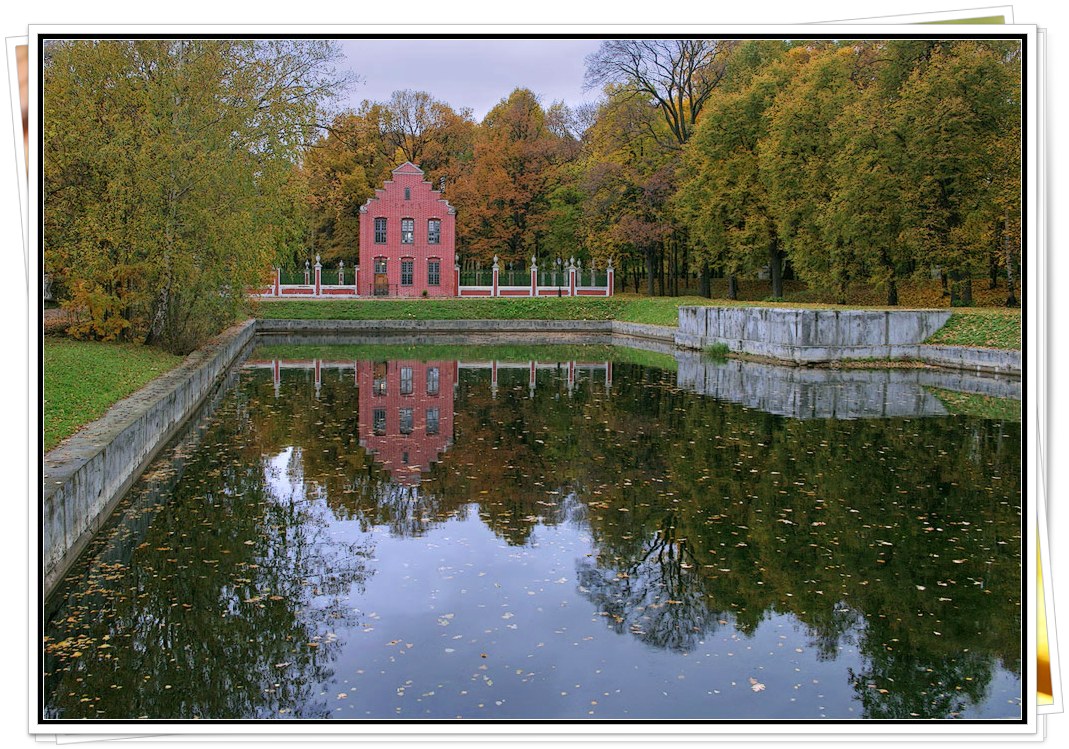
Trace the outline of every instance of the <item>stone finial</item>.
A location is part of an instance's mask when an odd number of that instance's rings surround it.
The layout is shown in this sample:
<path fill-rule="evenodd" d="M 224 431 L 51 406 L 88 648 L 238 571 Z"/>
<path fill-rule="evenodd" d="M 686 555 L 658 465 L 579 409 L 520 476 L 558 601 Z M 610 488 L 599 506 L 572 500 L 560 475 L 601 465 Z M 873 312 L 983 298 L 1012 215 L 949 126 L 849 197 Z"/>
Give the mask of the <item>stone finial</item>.
<path fill-rule="evenodd" d="M 497 270 L 499 266 L 499 259 L 496 253 L 493 259 L 493 270 Z"/>
<path fill-rule="evenodd" d="M 338 264 L 339 269 L 343 269 L 344 267 L 344 260 L 339 260 L 339 266 Z"/>
<path fill-rule="evenodd" d="M 305 267 L 306 271 L 310 268 L 310 261 L 306 259 L 305 263 Z"/>
<path fill-rule="evenodd" d="M 613 260 L 611 256 L 608 258 L 607 265 L 607 269 L 612 271 L 613 267 Z"/>
<path fill-rule="evenodd" d="M 574 268 L 575 266 L 575 260 L 574 256 L 573 256 L 569 258 L 569 268 Z"/>
<path fill-rule="evenodd" d="M 531 260 L 531 270 L 533 271 L 537 269 L 536 259 L 536 255 L 532 255 Z"/>
<path fill-rule="evenodd" d="M 316 262 L 315 264 L 317 268 L 322 266 L 321 265 L 320 256 L 318 253 L 316 256 Z"/>
<path fill-rule="evenodd" d="M 576 261 L 576 267 L 580 269 L 582 268 L 582 263 L 581 259 L 580 259 Z"/>

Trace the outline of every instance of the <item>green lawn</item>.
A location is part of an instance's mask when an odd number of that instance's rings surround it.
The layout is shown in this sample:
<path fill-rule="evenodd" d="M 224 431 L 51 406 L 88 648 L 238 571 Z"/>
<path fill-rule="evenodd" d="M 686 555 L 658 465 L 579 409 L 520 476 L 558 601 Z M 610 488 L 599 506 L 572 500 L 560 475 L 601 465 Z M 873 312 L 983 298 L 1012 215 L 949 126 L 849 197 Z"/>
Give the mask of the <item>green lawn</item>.
<path fill-rule="evenodd" d="M 728 306 L 752 306 L 758 303 L 705 298 L 699 296 L 653 297 L 631 294 L 619 294 L 611 297 L 541 298 L 465 298 L 399 300 L 395 299 L 331 300 L 327 301 L 299 300 L 259 301 L 255 315 L 263 319 L 292 319 L 387 320 L 410 319 L 433 320 L 474 319 L 595 320 L 615 320 L 669 326 L 677 326 L 679 306 L 711 305 Z M 829 308 L 827 304 L 767 303 L 763 306 Z"/>
<path fill-rule="evenodd" d="M 447 299 L 310 301 L 306 300 L 263 301 L 257 306 L 256 315 L 264 319 L 297 319 L 386 320 L 409 319 L 436 320 L 466 319 L 615 320 L 675 327 L 678 320 L 678 307 L 683 305 L 758 306 L 797 307 L 823 309 L 858 309 L 862 306 L 842 307 L 821 303 L 731 301 L 697 296 L 665 297 L 649 297 L 632 294 L 620 294 L 609 298 L 590 297 L 568 298 L 484 298 Z M 1021 311 L 998 308 L 954 308 L 950 322 L 926 342 L 948 345 L 979 346 L 1019 350 L 1022 344 Z"/>
<path fill-rule="evenodd" d="M 48 336 L 43 342 L 44 412 L 43 417 L 44 447 L 47 451 L 88 423 L 102 416 L 115 402 L 132 393 L 160 374 L 173 368 L 183 361 L 182 357 L 141 345 L 80 341 Z"/>
<path fill-rule="evenodd" d="M 948 323 L 925 342 L 930 344 L 953 345 L 1018 350 L 1022 349 L 1022 319 L 1020 310 L 1012 310 L 989 308 L 979 308 L 969 309 L 955 308 Z"/>

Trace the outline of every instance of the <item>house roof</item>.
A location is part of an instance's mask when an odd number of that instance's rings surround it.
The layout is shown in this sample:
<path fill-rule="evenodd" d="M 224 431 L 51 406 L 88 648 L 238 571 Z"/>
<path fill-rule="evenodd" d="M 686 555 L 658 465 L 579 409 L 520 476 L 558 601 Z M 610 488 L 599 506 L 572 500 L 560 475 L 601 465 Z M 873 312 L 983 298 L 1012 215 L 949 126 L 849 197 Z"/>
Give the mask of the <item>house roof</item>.
<path fill-rule="evenodd" d="M 405 174 L 418 174 L 422 175 L 424 172 L 416 165 L 411 162 L 407 161 L 391 171 L 394 175 L 400 173 Z"/>

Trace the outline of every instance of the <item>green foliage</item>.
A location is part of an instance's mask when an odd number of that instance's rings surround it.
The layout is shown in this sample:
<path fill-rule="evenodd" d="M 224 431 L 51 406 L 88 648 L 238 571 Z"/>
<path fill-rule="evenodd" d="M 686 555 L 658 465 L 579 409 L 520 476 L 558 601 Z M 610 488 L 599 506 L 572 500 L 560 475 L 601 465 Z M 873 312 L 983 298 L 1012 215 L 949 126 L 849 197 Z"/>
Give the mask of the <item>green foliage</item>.
<path fill-rule="evenodd" d="M 266 270 L 302 243 L 306 222 L 302 202 L 304 188 L 296 168 L 309 124 L 334 85 L 329 68 L 337 49 L 330 42 L 267 40 L 76 40 L 50 42 L 44 65 L 44 263 L 71 295 L 66 304 L 77 319 L 70 332 L 79 337 L 158 341 L 173 352 L 186 352 L 223 327 L 243 307 L 245 287 L 263 282 Z"/>
<path fill-rule="evenodd" d="M 155 348 L 134 344 L 77 341 L 48 337 L 42 346 L 43 358 L 44 409 L 43 416 L 44 450 L 48 451 L 83 426 L 100 417 L 116 402 L 137 390 L 154 378 L 178 365 L 182 358 Z"/>
<path fill-rule="evenodd" d="M 718 342 L 708 346 L 704 349 L 704 353 L 710 358 L 716 360 L 725 360 L 730 353 L 730 349 L 726 343 Z"/>
<path fill-rule="evenodd" d="M 783 296 L 776 274 L 789 268 L 804 281 L 844 304 L 851 297 L 850 285 L 864 284 L 882 291 L 887 305 L 898 305 L 901 280 L 940 268 L 950 276 L 951 305 L 972 305 L 972 277 L 1002 271 L 1008 280 L 1007 304 L 1018 304 L 1014 291 L 1020 275 L 1021 49 L 1016 43 L 967 40 L 880 41 L 805 42 L 778 49 L 765 42 L 746 42 L 736 51 L 723 89 L 717 92 L 683 154 L 688 176 L 673 199 L 677 216 L 690 232 L 695 254 L 726 275 L 747 274 L 768 265 L 775 296 Z"/>

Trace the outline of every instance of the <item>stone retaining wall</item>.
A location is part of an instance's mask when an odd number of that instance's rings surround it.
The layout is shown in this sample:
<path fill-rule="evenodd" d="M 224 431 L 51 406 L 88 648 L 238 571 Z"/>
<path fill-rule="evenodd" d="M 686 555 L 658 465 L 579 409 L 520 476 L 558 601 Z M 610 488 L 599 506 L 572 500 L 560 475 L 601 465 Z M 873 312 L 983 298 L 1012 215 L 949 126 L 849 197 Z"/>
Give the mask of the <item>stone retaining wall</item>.
<path fill-rule="evenodd" d="M 718 343 L 727 345 L 730 351 L 802 363 L 824 363 L 850 359 L 881 358 L 907 358 L 907 350 L 920 344 L 945 324 L 951 312 L 943 310 L 827 310 L 760 307 L 679 307 L 679 329 L 675 342 L 681 347 L 699 349 Z"/>
<path fill-rule="evenodd" d="M 1022 373 L 1022 358 L 1021 351 L 973 347 L 956 346 L 923 345 L 918 347 L 915 358 L 932 365 L 977 372 L 1014 375 L 1020 377 Z"/>
<path fill-rule="evenodd" d="M 43 475 L 41 517 L 42 577 L 46 598 L 107 517 L 116 503 L 155 455 L 176 433 L 189 416 L 193 414 L 224 373 L 246 348 L 256 331 L 256 322 L 251 320 L 230 328 L 208 345 L 191 354 L 181 365 L 115 405 L 101 418 L 45 455 L 42 463 Z"/>

